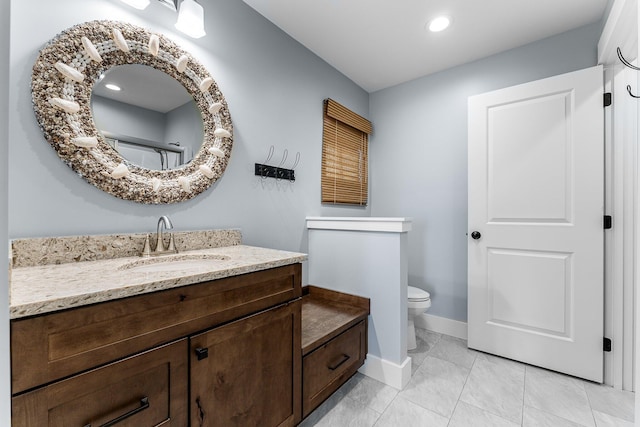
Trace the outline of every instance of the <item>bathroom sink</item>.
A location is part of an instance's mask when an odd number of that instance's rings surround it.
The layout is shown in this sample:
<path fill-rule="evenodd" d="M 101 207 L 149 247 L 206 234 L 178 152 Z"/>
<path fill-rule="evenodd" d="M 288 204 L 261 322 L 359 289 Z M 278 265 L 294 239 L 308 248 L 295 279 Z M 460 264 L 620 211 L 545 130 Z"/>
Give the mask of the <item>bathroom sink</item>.
<path fill-rule="evenodd" d="M 119 267 L 117 270 L 135 272 L 135 273 L 142 272 L 150 273 L 159 272 L 203 270 L 207 270 L 216 264 L 230 259 L 228 256 L 208 254 L 177 254 L 175 255 L 170 255 L 153 258 L 146 258 L 130 262 Z"/>

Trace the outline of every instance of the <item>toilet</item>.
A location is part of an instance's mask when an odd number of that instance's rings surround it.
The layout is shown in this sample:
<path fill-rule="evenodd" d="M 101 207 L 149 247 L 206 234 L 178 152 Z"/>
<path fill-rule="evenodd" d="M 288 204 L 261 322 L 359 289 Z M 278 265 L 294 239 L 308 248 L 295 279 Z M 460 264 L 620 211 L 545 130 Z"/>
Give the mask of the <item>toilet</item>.
<path fill-rule="evenodd" d="M 430 294 L 423 290 L 412 286 L 408 286 L 408 312 L 407 349 L 412 350 L 417 347 L 414 321 L 415 317 L 424 313 L 431 305 Z"/>

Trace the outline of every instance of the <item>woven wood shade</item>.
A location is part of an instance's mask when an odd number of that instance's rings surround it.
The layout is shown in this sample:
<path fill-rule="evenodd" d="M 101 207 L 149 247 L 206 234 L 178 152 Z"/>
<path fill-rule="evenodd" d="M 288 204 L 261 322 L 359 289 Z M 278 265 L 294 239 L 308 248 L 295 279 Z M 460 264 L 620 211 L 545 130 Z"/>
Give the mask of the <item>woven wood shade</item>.
<path fill-rule="evenodd" d="M 322 203 L 366 205 L 368 198 L 368 134 L 371 133 L 372 126 L 370 122 L 335 101 L 329 99 L 325 101 L 323 131 L 322 170 L 321 182 L 322 188 Z"/>

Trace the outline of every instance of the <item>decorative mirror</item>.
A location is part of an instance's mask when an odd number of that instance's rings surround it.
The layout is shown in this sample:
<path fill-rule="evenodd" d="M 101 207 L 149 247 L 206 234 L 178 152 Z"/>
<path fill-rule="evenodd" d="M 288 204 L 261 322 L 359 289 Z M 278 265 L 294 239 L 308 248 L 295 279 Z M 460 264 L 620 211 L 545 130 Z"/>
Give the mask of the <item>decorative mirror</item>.
<path fill-rule="evenodd" d="M 155 170 L 163 170 L 180 168 L 189 163 L 195 154 L 199 151 L 204 139 L 202 118 L 197 105 L 191 96 L 180 83 L 163 72 L 142 64 L 127 64 L 113 67 L 94 85 L 91 98 L 91 106 L 95 124 L 108 143 L 123 157 L 136 165 Z"/>
<path fill-rule="evenodd" d="M 46 139 L 65 163 L 91 184 L 119 198 L 150 204 L 176 203 L 196 196 L 213 184 L 224 173 L 232 148 L 232 122 L 224 96 L 206 69 L 190 55 L 164 36 L 133 25 L 112 21 L 93 21 L 72 27 L 58 35 L 43 48 L 33 68 L 32 93 L 35 113 Z M 123 83 L 121 98 L 108 94 L 107 84 L 118 84 L 118 79 Z M 169 89 L 169 99 L 157 96 Z M 137 97 L 133 96 L 134 89 L 140 89 Z M 128 114 L 137 110 L 141 115 Z M 132 127 L 135 123 L 145 126 Z"/>

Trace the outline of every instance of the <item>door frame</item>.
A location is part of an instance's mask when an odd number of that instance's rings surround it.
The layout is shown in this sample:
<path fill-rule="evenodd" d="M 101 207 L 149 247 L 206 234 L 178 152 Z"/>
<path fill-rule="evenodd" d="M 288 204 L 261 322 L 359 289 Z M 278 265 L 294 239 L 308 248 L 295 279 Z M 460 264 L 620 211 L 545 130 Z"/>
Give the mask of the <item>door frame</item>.
<path fill-rule="evenodd" d="M 639 185 L 637 179 L 638 161 L 637 116 L 637 102 L 626 93 L 626 85 L 630 84 L 639 93 L 638 74 L 623 66 L 616 55 L 619 46 L 629 61 L 638 59 L 638 0 L 615 0 L 598 44 L 598 63 L 605 66 L 604 81 L 605 91 L 613 94 L 611 107 L 605 109 L 605 213 L 613 217 L 613 228 L 605 232 L 605 336 L 613 340 L 612 351 L 605 354 L 604 373 L 605 384 L 631 391 L 635 390 L 634 380 L 638 381 L 638 372 L 634 372 L 634 366 L 640 366 L 637 358 L 634 362 L 634 346 L 640 344 L 640 333 L 635 326 L 635 308 L 640 302 L 640 295 L 634 295 L 637 281 L 638 260 L 636 256 L 640 232 L 635 224 L 640 224 L 637 206 Z M 640 356 L 639 351 L 635 351 L 636 356 Z"/>

